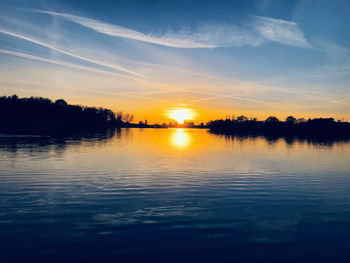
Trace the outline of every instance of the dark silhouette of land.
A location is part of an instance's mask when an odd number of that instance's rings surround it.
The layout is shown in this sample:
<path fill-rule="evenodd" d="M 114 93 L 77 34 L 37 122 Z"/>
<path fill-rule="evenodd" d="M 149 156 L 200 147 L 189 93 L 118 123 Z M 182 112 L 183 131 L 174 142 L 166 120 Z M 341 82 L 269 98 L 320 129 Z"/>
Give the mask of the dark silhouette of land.
<path fill-rule="evenodd" d="M 207 128 L 204 124 L 204 123 L 199 124 L 201 125 L 195 125 L 194 122 L 190 121 L 185 121 L 184 123 L 180 124 L 179 123 L 175 121 L 176 122 L 162 123 L 161 125 L 157 123 L 155 124 L 151 124 L 151 125 L 147 123 L 147 119 L 145 122 L 140 121 L 138 124 L 133 124 L 132 123 L 133 127 L 144 128 Z"/>
<path fill-rule="evenodd" d="M 68 104 L 65 100 L 61 99 L 54 101 L 47 98 L 38 97 L 20 98 L 16 95 L 0 97 L 0 132 L 6 133 L 17 134 L 67 134 L 85 131 L 94 131 L 109 128 L 120 128 L 124 127 L 133 128 L 166 128 L 170 127 L 181 128 L 204 128 L 203 122 L 200 126 L 195 126 L 193 122 L 181 124 L 174 123 L 170 125 L 163 123 L 162 125 L 158 124 L 149 124 L 141 121 L 137 124 L 131 123 L 134 117 L 132 114 L 120 112 L 115 113 L 112 110 L 100 107 L 99 108 Z"/>
<path fill-rule="evenodd" d="M 254 136 L 264 136 L 268 138 L 284 137 L 289 138 L 310 139 L 319 141 L 336 140 L 346 140 L 350 139 L 350 123 L 340 121 L 336 121 L 332 118 L 297 119 L 292 116 L 287 117 L 285 121 L 281 121 L 273 116 L 268 117 L 265 121 L 260 121 L 242 116 L 211 121 L 205 125 L 194 125 L 194 122 L 186 122 L 180 125 L 176 122 L 167 124 L 149 124 L 141 121 L 137 124 L 130 122 L 134 119 L 132 114 L 119 112 L 115 113 L 112 110 L 100 107 L 99 108 L 68 104 L 65 100 L 61 99 L 54 101 L 41 97 L 19 98 L 16 95 L 0 97 L 0 132 L 14 134 L 71 134 L 72 132 L 93 131 L 111 128 L 131 127 L 142 128 L 166 128 L 170 127 L 181 128 L 209 128 L 210 132 L 227 135 Z"/>
<path fill-rule="evenodd" d="M 207 125 L 211 132 L 219 134 L 232 135 L 244 135 L 257 136 L 261 135 L 269 138 L 280 137 L 307 139 L 320 141 L 335 140 L 346 140 L 350 139 L 350 123 L 346 122 L 336 121 L 332 118 L 319 118 L 304 120 L 306 119 L 297 119 L 292 116 L 287 117 L 285 121 L 281 121 L 273 116 L 268 117 L 265 121 L 257 121 L 257 119 L 249 119 L 244 116 L 238 116 L 240 117 L 229 119 L 230 118 L 211 121 Z"/>
<path fill-rule="evenodd" d="M 4 96 L 0 98 L 0 132 L 11 133 L 43 134 L 54 133 L 69 133 L 73 131 L 93 130 L 111 128 L 129 127 L 134 115 L 120 112 L 114 113 L 111 109 L 90 107 L 75 105 L 70 105 L 64 99 L 59 99 L 53 102 L 49 99 L 40 97 L 20 98 L 14 95 L 8 97 Z"/>

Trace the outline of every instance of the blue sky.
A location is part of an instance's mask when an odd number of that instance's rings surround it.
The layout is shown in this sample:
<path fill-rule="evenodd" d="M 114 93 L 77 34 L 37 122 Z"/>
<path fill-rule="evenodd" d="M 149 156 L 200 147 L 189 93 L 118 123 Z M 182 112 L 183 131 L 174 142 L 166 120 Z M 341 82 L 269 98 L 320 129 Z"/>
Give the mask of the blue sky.
<path fill-rule="evenodd" d="M 262 119 L 273 113 L 281 119 L 292 113 L 298 117 L 332 116 L 350 121 L 350 36 L 348 27 L 350 23 L 350 1 L 113 1 L 0 1 L 0 93 L 4 95 L 17 94 L 21 96 L 41 96 L 56 99 L 61 97 L 72 103 L 101 106 L 135 113 L 137 120 L 148 117 L 151 121 L 169 121 L 164 113 L 170 108 L 189 108 L 198 113 L 196 119 L 205 121 L 230 114 L 244 114 Z"/>

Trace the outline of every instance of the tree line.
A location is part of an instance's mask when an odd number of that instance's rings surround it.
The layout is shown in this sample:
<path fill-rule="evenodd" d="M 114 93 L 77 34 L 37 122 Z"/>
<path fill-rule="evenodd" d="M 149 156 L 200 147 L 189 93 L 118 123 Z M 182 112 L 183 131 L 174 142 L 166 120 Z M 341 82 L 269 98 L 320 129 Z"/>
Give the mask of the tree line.
<path fill-rule="evenodd" d="M 213 133 L 230 134 L 263 135 L 280 136 L 290 136 L 316 138 L 350 138 L 350 122 L 335 121 L 334 118 L 315 118 L 306 120 L 302 118 L 298 119 L 292 116 L 288 116 L 284 121 L 280 121 L 277 117 L 271 116 L 263 121 L 259 121 L 255 118 L 248 119 L 247 117 L 242 115 L 236 118 L 229 118 L 211 121 L 206 125 Z"/>
<path fill-rule="evenodd" d="M 0 97 L 0 131 L 5 132 L 59 132 L 69 130 L 96 129 L 111 127 L 128 127 L 133 119 L 133 114 L 119 112 L 115 113 L 110 109 L 99 107 L 100 108 L 68 104 L 65 100 L 61 99 L 53 101 L 47 98 L 38 97 L 20 98 L 16 95 Z"/>

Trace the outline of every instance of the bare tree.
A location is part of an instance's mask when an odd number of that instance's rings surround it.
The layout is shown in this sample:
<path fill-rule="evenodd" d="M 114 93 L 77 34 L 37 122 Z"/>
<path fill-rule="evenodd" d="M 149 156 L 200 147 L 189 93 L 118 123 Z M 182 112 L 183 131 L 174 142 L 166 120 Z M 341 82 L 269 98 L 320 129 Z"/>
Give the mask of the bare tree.
<path fill-rule="evenodd" d="M 122 120 L 127 123 L 130 123 L 132 120 L 133 122 L 134 116 L 133 114 L 125 113 L 126 114 L 122 114 Z"/>

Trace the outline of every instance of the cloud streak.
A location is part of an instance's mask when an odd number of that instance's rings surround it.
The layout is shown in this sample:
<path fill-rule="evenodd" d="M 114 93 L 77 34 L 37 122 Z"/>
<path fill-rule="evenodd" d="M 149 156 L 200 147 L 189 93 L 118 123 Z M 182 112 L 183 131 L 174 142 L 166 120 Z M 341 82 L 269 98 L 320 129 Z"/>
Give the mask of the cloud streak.
<path fill-rule="evenodd" d="M 92 63 L 101 66 L 116 70 L 133 75 L 141 77 L 143 76 L 141 75 L 136 72 L 132 71 L 120 66 L 107 64 L 103 62 L 94 60 L 63 50 L 30 37 L 19 34 L 12 32 L 6 30 L 0 29 L 0 33 L 4 34 L 24 40 L 50 49 L 59 53 L 82 60 L 86 62 Z"/>
<path fill-rule="evenodd" d="M 76 23 L 100 33 L 115 37 L 119 37 L 165 46 L 177 48 L 207 48 L 230 47 L 237 47 L 248 46 L 257 47 L 264 43 L 272 41 L 287 45 L 302 47 L 311 47 L 305 38 L 302 32 L 297 24 L 293 22 L 265 17 L 255 16 L 251 16 L 246 25 L 239 27 L 235 25 L 219 23 L 203 23 L 192 29 L 185 29 L 177 31 L 170 30 L 163 34 L 147 34 L 124 27 L 103 22 L 93 19 L 65 13 L 61 13 L 48 11 L 36 10 L 35 12 L 46 14 L 63 18 L 69 21 Z"/>
<path fill-rule="evenodd" d="M 86 66 L 78 65 L 61 61 L 56 60 L 28 54 L 26 53 L 19 52 L 3 49 L 0 48 L 0 54 L 8 55 L 23 58 L 52 64 L 76 69 L 88 71 L 90 72 L 104 74 L 120 78 L 121 76 L 120 74 L 94 68 Z M 103 91 L 94 89 L 93 90 L 97 92 L 104 93 L 110 95 L 120 95 L 126 97 L 134 98 L 143 100 L 147 100 L 157 102 L 168 103 L 172 103 L 172 101 L 163 99 L 152 98 L 145 96 L 140 96 L 136 95 L 128 94 L 124 92 L 106 91 Z M 85 89 L 83 90 L 88 90 L 90 91 L 93 89 Z M 84 88 L 80 88 L 74 87 L 77 89 L 82 89 Z"/>
<path fill-rule="evenodd" d="M 61 17 L 67 20 L 71 21 L 96 31 L 110 36 L 126 38 L 160 45 L 181 48 L 212 48 L 217 47 L 213 44 L 209 43 L 205 43 L 204 38 L 202 42 L 200 39 L 192 39 L 188 36 L 186 37 L 187 34 L 185 32 L 181 33 L 177 36 L 172 34 L 166 34 L 162 36 L 157 36 L 147 35 L 143 33 L 130 29 L 123 27 L 102 22 L 92 19 L 74 15 L 70 14 L 61 13 L 46 11 L 42 11 L 38 10 L 35 12 Z"/>
<path fill-rule="evenodd" d="M 283 44 L 301 47 L 312 47 L 307 41 L 304 36 L 297 23 L 292 22 L 279 19 L 275 19 L 267 17 L 254 16 L 255 23 L 255 28 L 259 33 L 262 36 L 266 39 Z"/>
<path fill-rule="evenodd" d="M 61 61 L 42 57 L 28 54 L 20 52 L 13 51 L 2 49 L 0 47 L 0 54 L 2 54 L 14 56 L 33 60 L 37 61 L 44 62 L 61 66 L 84 70 L 96 73 L 105 74 L 117 77 L 123 77 L 123 76 L 117 73 L 112 72 L 104 70 L 102 70 L 91 67 L 79 65 L 74 64 Z"/>

